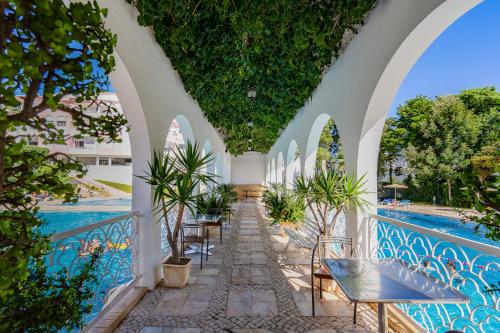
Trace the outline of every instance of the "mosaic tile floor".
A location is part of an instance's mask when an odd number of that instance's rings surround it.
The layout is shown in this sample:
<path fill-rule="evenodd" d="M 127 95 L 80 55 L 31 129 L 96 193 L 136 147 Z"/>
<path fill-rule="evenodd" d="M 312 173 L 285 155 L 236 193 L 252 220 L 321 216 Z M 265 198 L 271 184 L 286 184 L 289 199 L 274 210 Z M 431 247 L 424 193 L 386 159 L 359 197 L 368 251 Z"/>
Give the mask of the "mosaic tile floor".
<path fill-rule="evenodd" d="M 203 269 L 199 269 L 199 256 L 193 256 L 193 265 L 192 274 L 188 285 L 182 289 L 165 288 L 160 284 L 155 290 L 149 291 L 120 325 L 116 332 L 158 333 L 177 332 L 233 332 L 237 333 L 252 332 L 308 332 L 312 333 L 331 332 L 372 332 L 376 326 L 374 314 L 366 307 L 358 306 L 358 325 L 353 325 L 352 320 L 353 310 L 351 305 L 339 296 L 329 293 L 321 300 L 317 297 L 318 302 L 316 306 L 318 313 L 316 317 L 311 316 L 310 280 L 308 263 L 310 256 L 299 251 L 294 253 L 279 251 L 280 244 L 263 220 L 261 207 L 255 202 L 238 203 L 236 217 L 231 225 L 223 231 L 223 244 L 212 242 L 216 246 Z"/>

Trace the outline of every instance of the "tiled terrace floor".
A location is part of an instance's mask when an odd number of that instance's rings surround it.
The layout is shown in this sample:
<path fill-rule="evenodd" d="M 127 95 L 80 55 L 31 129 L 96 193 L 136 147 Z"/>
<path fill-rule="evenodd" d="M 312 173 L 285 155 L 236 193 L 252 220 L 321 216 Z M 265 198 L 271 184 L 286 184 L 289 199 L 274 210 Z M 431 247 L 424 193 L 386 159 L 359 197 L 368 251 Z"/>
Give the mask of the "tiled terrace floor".
<path fill-rule="evenodd" d="M 169 332 L 278 332 L 375 332 L 375 315 L 365 306 L 358 306 L 358 325 L 352 325 L 353 307 L 339 296 L 329 293 L 321 300 L 317 297 L 317 317 L 311 317 L 311 305 L 309 265 L 310 255 L 299 250 L 282 252 L 283 243 L 266 228 L 266 223 L 262 220 L 261 209 L 256 203 L 238 203 L 236 220 L 223 232 L 223 244 L 218 244 L 218 235 L 211 240 L 216 247 L 203 270 L 199 270 L 199 256 L 194 258 L 192 274 L 189 285 L 182 289 L 170 289 L 159 285 L 155 290 L 148 292 L 145 296 L 120 325 L 116 332 L 164 333 Z"/>

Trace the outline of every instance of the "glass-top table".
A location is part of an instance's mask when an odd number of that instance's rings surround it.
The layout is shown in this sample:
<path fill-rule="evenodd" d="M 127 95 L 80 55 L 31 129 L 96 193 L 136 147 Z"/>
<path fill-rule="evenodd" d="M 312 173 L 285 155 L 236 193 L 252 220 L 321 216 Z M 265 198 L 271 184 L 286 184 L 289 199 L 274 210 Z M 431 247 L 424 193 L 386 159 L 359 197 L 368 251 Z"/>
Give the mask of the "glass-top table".
<path fill-rule="evenodd" d="M 222 244 L 222 215 L 218 214 L 196 214 L 193 220 L 188 221 L 188 223 L 201 224 L 205 226 L 219 226 L 220 230 L 220 241 Z M 186 255 L 197 253 L 207 254 L 210 256 L 213 254 L 207 250 L 213 249 L 216 246 L 212 245 L 209 245 L 208 248 L 201 248 L 201 246 L 197 246 L 189 243 L 188 248 L 185 252 Z"/>
<path fill-rule="evenodd" d="M 194 217 L 194 222 L 199 223 L 219 223 L 222 218 L 222 215 L 218 214 L 196 214 Z"/>
<path fill-rule="evenodd" d="M 469 303 L 469 298 L 452 287 L 399 259 L 374 259 L 324 259 L 322 263 L 350 301 L 357 303 L 378 303 L 378 318 L 379 332 L 387 332 L 386 303 Z"/>

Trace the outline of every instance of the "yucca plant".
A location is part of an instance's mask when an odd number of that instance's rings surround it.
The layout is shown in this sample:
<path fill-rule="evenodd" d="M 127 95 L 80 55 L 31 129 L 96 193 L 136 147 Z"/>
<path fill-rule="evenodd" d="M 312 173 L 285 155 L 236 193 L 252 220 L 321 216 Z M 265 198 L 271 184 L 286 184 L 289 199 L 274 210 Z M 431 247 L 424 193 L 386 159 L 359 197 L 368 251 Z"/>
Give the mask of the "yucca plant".
<path fill-rule="evenodd" d="M 305 208 L 304 201 L 292 191 L 280 184 L 272 184 L 263 192 L 263 201 L 268 213 L 268 215 L 271 220 L 271 225 L 286 223 L 292 223 L 294 224 L 299 223 L 303 220 L 305 213 Z"/>
<path fill-rule="evenodd" d="M 342 171 L 337 168 L 331 168 L 326 170 L 318 171 L 314 176 L 307 178 L 301 175 L 295 179 L 295 187 L 297 196 L 307 205 L 317 225 L 319 233 L 323 235 L 331 235 L 341 213 L 345 213 L 348 209 L 352 209 L 364 211 L 368 208 L 370 204 L 367 200 L 363 198 L 367 192 L 365 186 L 366 181 L 364 176 L 358 179 L 352 176 L 348 176 Z M 332 212 L 334 212 L 332 220 L 329 224 L 329 218 Z"/>
<path fill-rule="evenodd" d="M 197 203 L 203 194 L 196 193 L 196 190 L 201 183 L 206 185 L 215 183 L 215 175 L 207 173 L 204 171 L 214 160 L 212 153 L 202 154 L 198 143 L 193 143 L 189 142 L 184 150 L 175 149 L 169 154 L 155 152 L 152 160 L 149 164 L 149 169 L 144 176 L 137 176 L 152 186 L 153 192 L 154 213 L 162 215 L 167 231 L 167 240 L 171 249 L 171 256 L 168 263 L 177 264 L 182 264 L 178 247 L 178 238 L 185 210 L 188 209 L 191 213 L 195 214 Z M 176 208 L 178 208 L 172 230 L 169 218 L 169 212 Z"/>
<path fill-rule="evenodd" d="M 213 208 L 217 208 L 222 209 L 222 212 L 224 215 L 233 213 L 232 206 L 238 199 L 236 191 L 234 189 L 235 186 L 231 184 L 219 184 L 214 187 L 212 191 L 213 192 L 205 193 L 199 198 L 197 205 L 198 212 L 206 213 L 209 209 Z"/>
<path fill-rule="evenodd" d="M 215 191 L 221 195 L 226 197 L 228 201 L 232 204 L 237 202 L 237 196 L 236 187 L 234 184 L 228 183 L 226 184 L 222 184 L 218 185 L 215 189 Z"/>

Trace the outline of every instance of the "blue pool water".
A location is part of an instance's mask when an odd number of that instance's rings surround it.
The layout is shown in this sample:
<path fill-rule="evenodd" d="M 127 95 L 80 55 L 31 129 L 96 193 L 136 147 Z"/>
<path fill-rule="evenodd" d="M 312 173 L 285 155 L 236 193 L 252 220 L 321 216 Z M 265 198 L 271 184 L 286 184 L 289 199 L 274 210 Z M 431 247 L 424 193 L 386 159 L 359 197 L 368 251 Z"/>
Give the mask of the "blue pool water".
<path fill-rule="evenodd" d="M 423 237 L 419 234 L 404 228 L 394 227 L 388 223 L 379 221 L 378 236 L 378 256 L 382 258 L 395 257 L 401 258 L 411 263 L 420 265 L 427 261 L 430 265 L 428 269 L 423 266 L 419 266 L 432 276 L 443 280 L 459 290 L 470 298 L 470 305 L 446 305 L 426 307 L 424 312 L 422 306 L 410 305 L 398 305 L 424 327 L 436 328 L 436 332 L 440 333 L 448 330 L 443 325 L 449 320 L 442 320 L 444 311 L 452 318 L 457 318 L 453 328 L 463 331 L 466 327 L 473 328 L 470 332 L 500 332 L 500 311 L 495 303 L 499 293 L 488 294 L 484 291 L 485 285 L 498 285 L 500 281 L 500 259 L 466 247 L 459 248 L 452 244 L 433 237 Z M 484 229 L 475 232 L 473 223 L 464 224 L 458 219 L 437 216 L 411 212 L 379 209 L 377 214 L 434 230 L 498 247 L 500 243 L 486 238 Z M 449 281 L 451 270 L 447 265 L 451 260 L 454 264 L 458 273 Z M 473 324 L 463 313 L 474 313 Z M 482 323 L 482 329 L 478 331 L 478 323 Z"/>
<path fill-rule="evenodd" d="M 69 206 L 131 206 L 133 200 L 124 198 L 119 198 L 117 199 L 95 200 L 84 201 L 80 201 L 76 203 L 64 203 L 60 205 Z"/>
<path fill-rule="evenodd" d="M 470 224 L 464 224 L 457 219 L 408 212 L 379 209 L 378 214 L 413 224 L 496 246 L 500 244 L 484 237 L 484 230 L 474 234 L 474 227 Z M 43 228 L 44 233 L 57 233 L 81 227 L 117 216 L 126 214 L 126 212 L 39 212 L 40 216 L 48 222 Z M 105 252 L 102 260 L 107 268 L 106 274 L 99 284 L 97 292 L 102 296 L 109 290 L 117 285 L 130 281 L 131 275 L 121 269 L 132 257 L 131 249 L 127 249 L 122 252 L 121 260 L 117 260 L 112 251 Z M 442 264 L 443 258 L 453 257 L 453 252 L 447 252 L 438 246 L 439 240 L 428 236 L 429 242 L 420 247 L 416 237 L 411 236 L 406 241 L 418 255 L 416 259 L 397 252 L 398 256 L 413 263 L 426 257 L 439 269 L 428 272 L 439 279 L 446 269 Z M 500 316 L 500 311 L 493 309 L 492 297 L 484 294 L 477 286 L 472 283 L 456 280 L 451 284 L 470 297 L 471 301 L 470 310 L 479 305 L 475 315 L 485 319 L 489 316 Z M 441 321 L 439 311 L 432 307 L 426 309 L 425 314 L 422 314 L 421 308 L 413 305 L 400 305 L 418 322 L 422 323 L 427 322 L 424 326 L 431 327 L 438 326 Z M 500 279 L 500 260 L 490 256 L 484 256 L 475 261 L 475 265 L 486 266 L 492 263 L 498 263 L 498 266 L 488 266 L 492 269 L 482 272 L 482 278 L 489 283 L 498 283 Z M 61 258 L 60 264 L 66 265 L 79 255 L 75 252 L 79 245 L 75 239 L 68 242 L 69 248 Z M 111 229 L 110 237 L 115 244 L 124 243 L 126 234 L 118 230 Z M 489 323 L 484 325 L 483 331 L 500 332 L 500 319 L 491 319 Z M 460 317 L 463 305 L 445 305 L 446 311 L 453 317 Z M 459 255 L 459 260 L 466 260 L 463 256 L 471 258 L 480 253 L 471 249 L 463 248 L 465 253 Z M 94 301 L 94 309 L 87 319 L 92 319 L 103 306 L 103 301 Z M 384 257 L 394 256 L 393 252 L 384 250 L 384 243 L 380 240 L 379 247 L 383 249 L 379 256 Z M 388 236 L 392 243 L 398 246 L 402 245 L 400 239 L 396 233 Z M 481 307 L 483 297 L 487 297 L 489 307 Z M 90 205 L 102 205 L 100 201 L 90 201 Z M 434 258 L 436 254 L 442 255 L 441 261 Z M 436 332 L 441 333 L 447 329 L 436 329 Z M 461 326 L 466 326 L 468 321 L 464 320 Z M 432 253 L 429 252 L 429 247 L 433 247 Z M 379 231 L 379 240 L 383 238 Z M 408 236 L 412 232 L 406 230 Z M 466 273 L 461 273 L 464 277 Z M 384 225 L 390 224 L 380 223 Z"/>
<path fill-rule="evenodd" d="M 75 212 L 60 211 L 56 212 L 39 212 L 39 216 L 48 223 L 43 226 L 43 232 L 47 234 L 59 233 L 78 228 L 94 223 L 98 222 L 117 216 L 126 214 L 126 212 Z"/>
<path fill-rule="evenodd" d="M 378 211 L 378 215 L 384 216 L 437 231 L 464 238 L 495 246 L 500 246 L 500 242 L 489 239 L 485 237 L 486 230 L 481 226 L 477 233 L 474 229 L 476 224 L 472 222 L 463 223 L 462 221 L 458 219 L 440 216 L 404 211 L 383 209 L 379 207 Z"/>

